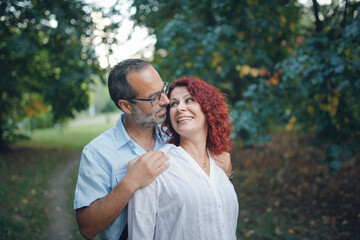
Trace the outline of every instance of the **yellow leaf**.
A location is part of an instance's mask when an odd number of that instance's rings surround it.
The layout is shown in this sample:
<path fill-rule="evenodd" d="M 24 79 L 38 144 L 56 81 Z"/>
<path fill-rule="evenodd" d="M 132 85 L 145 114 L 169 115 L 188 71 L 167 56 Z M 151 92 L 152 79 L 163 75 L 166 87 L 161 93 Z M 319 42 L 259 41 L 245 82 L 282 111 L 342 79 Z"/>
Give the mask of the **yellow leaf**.
<path fill-rule="evenodd" d="M 334 117 L 336 115 L 337 111 L 337 107 L 335 106 L 328 105 L 329 110 L 328 108 L 328 110 L 330 114 L 330 116 Z"/>
<path fill-rule="evenodd" d="M 28 202 L 29 201 L 25 198 L 24 197 L 21 201 L 23 204 L 27 204 Z"/>
<path fill-rule="evenodd" d="M 191 62 L 186 62 L 186 64 L 185 64 L 187 68 L 189 68 L 193 65 L 192 64 Z"/>
<path fill-rule="evenodd" d="M 288 233 L 290 234 L 294 234 L 296 232 L 294 230 L 290 228 L 289 230 L 288 228 Z"/>
<path fill-rule="evenodd" d="M 293 124 L 288 123 L 285 127 L 286 131 L 290 131 L 293 127 Z"/>
<path fill-rule="evenodd" d="M 294 116 L 292 117 L 291 117 L 288 123 L 285 127 L 286 131 L 290 131 L 293 127 L 293 125 L 296 121 L 296 117 Z"/>
<path fill-rule="evenodd" d="M 295 23 L 291 23 L 290 26 L 290 30 L 293 32 L 295 32 Z"/>
<path fill-rule="evenodd" d="M 255 78 L 258 77 L 259 73 L 259 71 L 255 68 L 251 68 L 250 72 L 251 76 Z"/>
<path fill-rule="evenodd" d="M 223 58 L 221 56 L 217 56 L 213 59 L 212 63 L 212 67 L 215 67 L 216 66 L 223 61 Z"/>
<path fill-rule="evenodd" d="M 240 75 L 241 77 L 249 74 L 251 70 L 251 69 L 248 65 L 244 65 L 241 70 Z"/>
<path fill-rule="evenodd" d="M 296 117 L 295 116 L 291 117 L 291 119 L 289 121 L 292 125 L 295 121 L 296 123 Z"/>
<path fill-rule="evenodd" d="M 338 97 L 333 97 L 332 100 L 333 101 L 331 101 L 333 106 L 337 106 L 339 104 L 339 100 Z"/>
<path fill-rule="evenodd" d="M 286 23 L 286 18 L 282 15 L 280 15 L 280 26 L 284 26 Z"/>
<path fill-rule="evenodd" d="M 315 114 L 314 113 L 314 106 L 310 105 L 307 107 L 308 114 L 309 113 L 311 115 Z"/>
<path fill-rule="evenodd" d="M 32 103 L 33 105 L 36 109 L 37 110 L 39 111 L 37 112 L 42 112 L 46 111 L 46 107 L 45 104 L 38 100 L 34 100 Z"/>

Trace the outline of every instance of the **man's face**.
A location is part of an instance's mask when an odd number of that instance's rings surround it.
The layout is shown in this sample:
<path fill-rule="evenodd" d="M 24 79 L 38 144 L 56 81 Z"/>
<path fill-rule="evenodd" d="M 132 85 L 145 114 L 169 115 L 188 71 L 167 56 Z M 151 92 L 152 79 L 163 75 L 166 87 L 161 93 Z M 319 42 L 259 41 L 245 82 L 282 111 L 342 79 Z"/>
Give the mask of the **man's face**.
<path fill-rule="evenodd" d="M 160 100 L 155 106 L 152 106 L 150 102 L 136 102 L 132 104 L 132 109 L 131 116 L 137 125 L 144 127 L 150 128 L 162 123 L 166 117 L 166 107 L 169 103 L 169 99 L 166 97 L 165 93 L 162 93 Z M 164 83 L 156 70 L 151 66 L 149 66 L 139 72 L 130 73 L 127 77 L 128 81 L 134 89 L 138 94 L 136 97 L 138 99 L 149 99 L 158 93 L 162 91 L 164 87 Z"/>

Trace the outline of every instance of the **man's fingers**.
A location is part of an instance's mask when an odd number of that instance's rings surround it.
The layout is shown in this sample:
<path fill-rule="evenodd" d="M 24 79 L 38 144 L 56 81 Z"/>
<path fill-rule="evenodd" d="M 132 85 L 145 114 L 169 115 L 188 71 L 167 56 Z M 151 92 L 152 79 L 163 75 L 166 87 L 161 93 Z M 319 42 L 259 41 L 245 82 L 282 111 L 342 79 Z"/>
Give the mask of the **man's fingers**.
<path fill-rule="evenodd" d="M 157 175 L 159 175 L 163 172 L 170 167 L 170 163 L 166 162 L 163 164 L 159 167 L 158 167 L 156 171 Z"/>
<path fill-rule="evenodd" d="M 169 160 L 169 157 L 167 155 L 163 154 L 161 157 L 155 160 L 154 165 L 155 167 L 159 167 L 161 166 Z"/>
<path fill-rule="evenodd" d="M 141 156 L 142 160 L 143 158 L 145 162 L 146 161 L 150 159 L 151 160 L 155 161 L 159 159 L 160 157 L 164 155 L 164 153 L 163 152 L 155 151 L 150 151 L 146 153 Z"/>
<path fill-rule="evenodd" d="M 139 160 L 141 156 L 139 156 L 135 158 L 128 162 L 134 164 L 135 163 Z"/>

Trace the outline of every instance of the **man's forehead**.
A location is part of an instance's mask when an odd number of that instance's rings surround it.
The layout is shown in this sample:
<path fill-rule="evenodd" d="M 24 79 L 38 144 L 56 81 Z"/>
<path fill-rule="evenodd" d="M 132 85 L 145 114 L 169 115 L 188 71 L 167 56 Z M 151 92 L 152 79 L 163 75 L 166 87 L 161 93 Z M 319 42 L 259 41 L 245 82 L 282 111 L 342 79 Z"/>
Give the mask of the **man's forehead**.
<path fill-rule="evenodd" d="M 133 72 L 128 74 L 128 81 L 132 88 L 137 92 L 139 96 L 147 97 L 151 97 L 152 96 L 158 92 L 163 88 L 164 84 L 162 80 L 157 72 L 152 66 L 149 66 L 138 72 Z"/>

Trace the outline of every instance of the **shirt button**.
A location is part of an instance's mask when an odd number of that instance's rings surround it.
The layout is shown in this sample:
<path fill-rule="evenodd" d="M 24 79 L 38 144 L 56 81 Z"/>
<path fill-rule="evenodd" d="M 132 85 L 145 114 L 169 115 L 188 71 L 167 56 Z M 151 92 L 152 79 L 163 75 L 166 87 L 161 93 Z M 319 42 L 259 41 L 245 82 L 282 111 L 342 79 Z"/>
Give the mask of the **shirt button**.
<path fill-rule="evenodd" d="M 218 208 L 221 208 L 221 205 L 218 205 Z"/>

